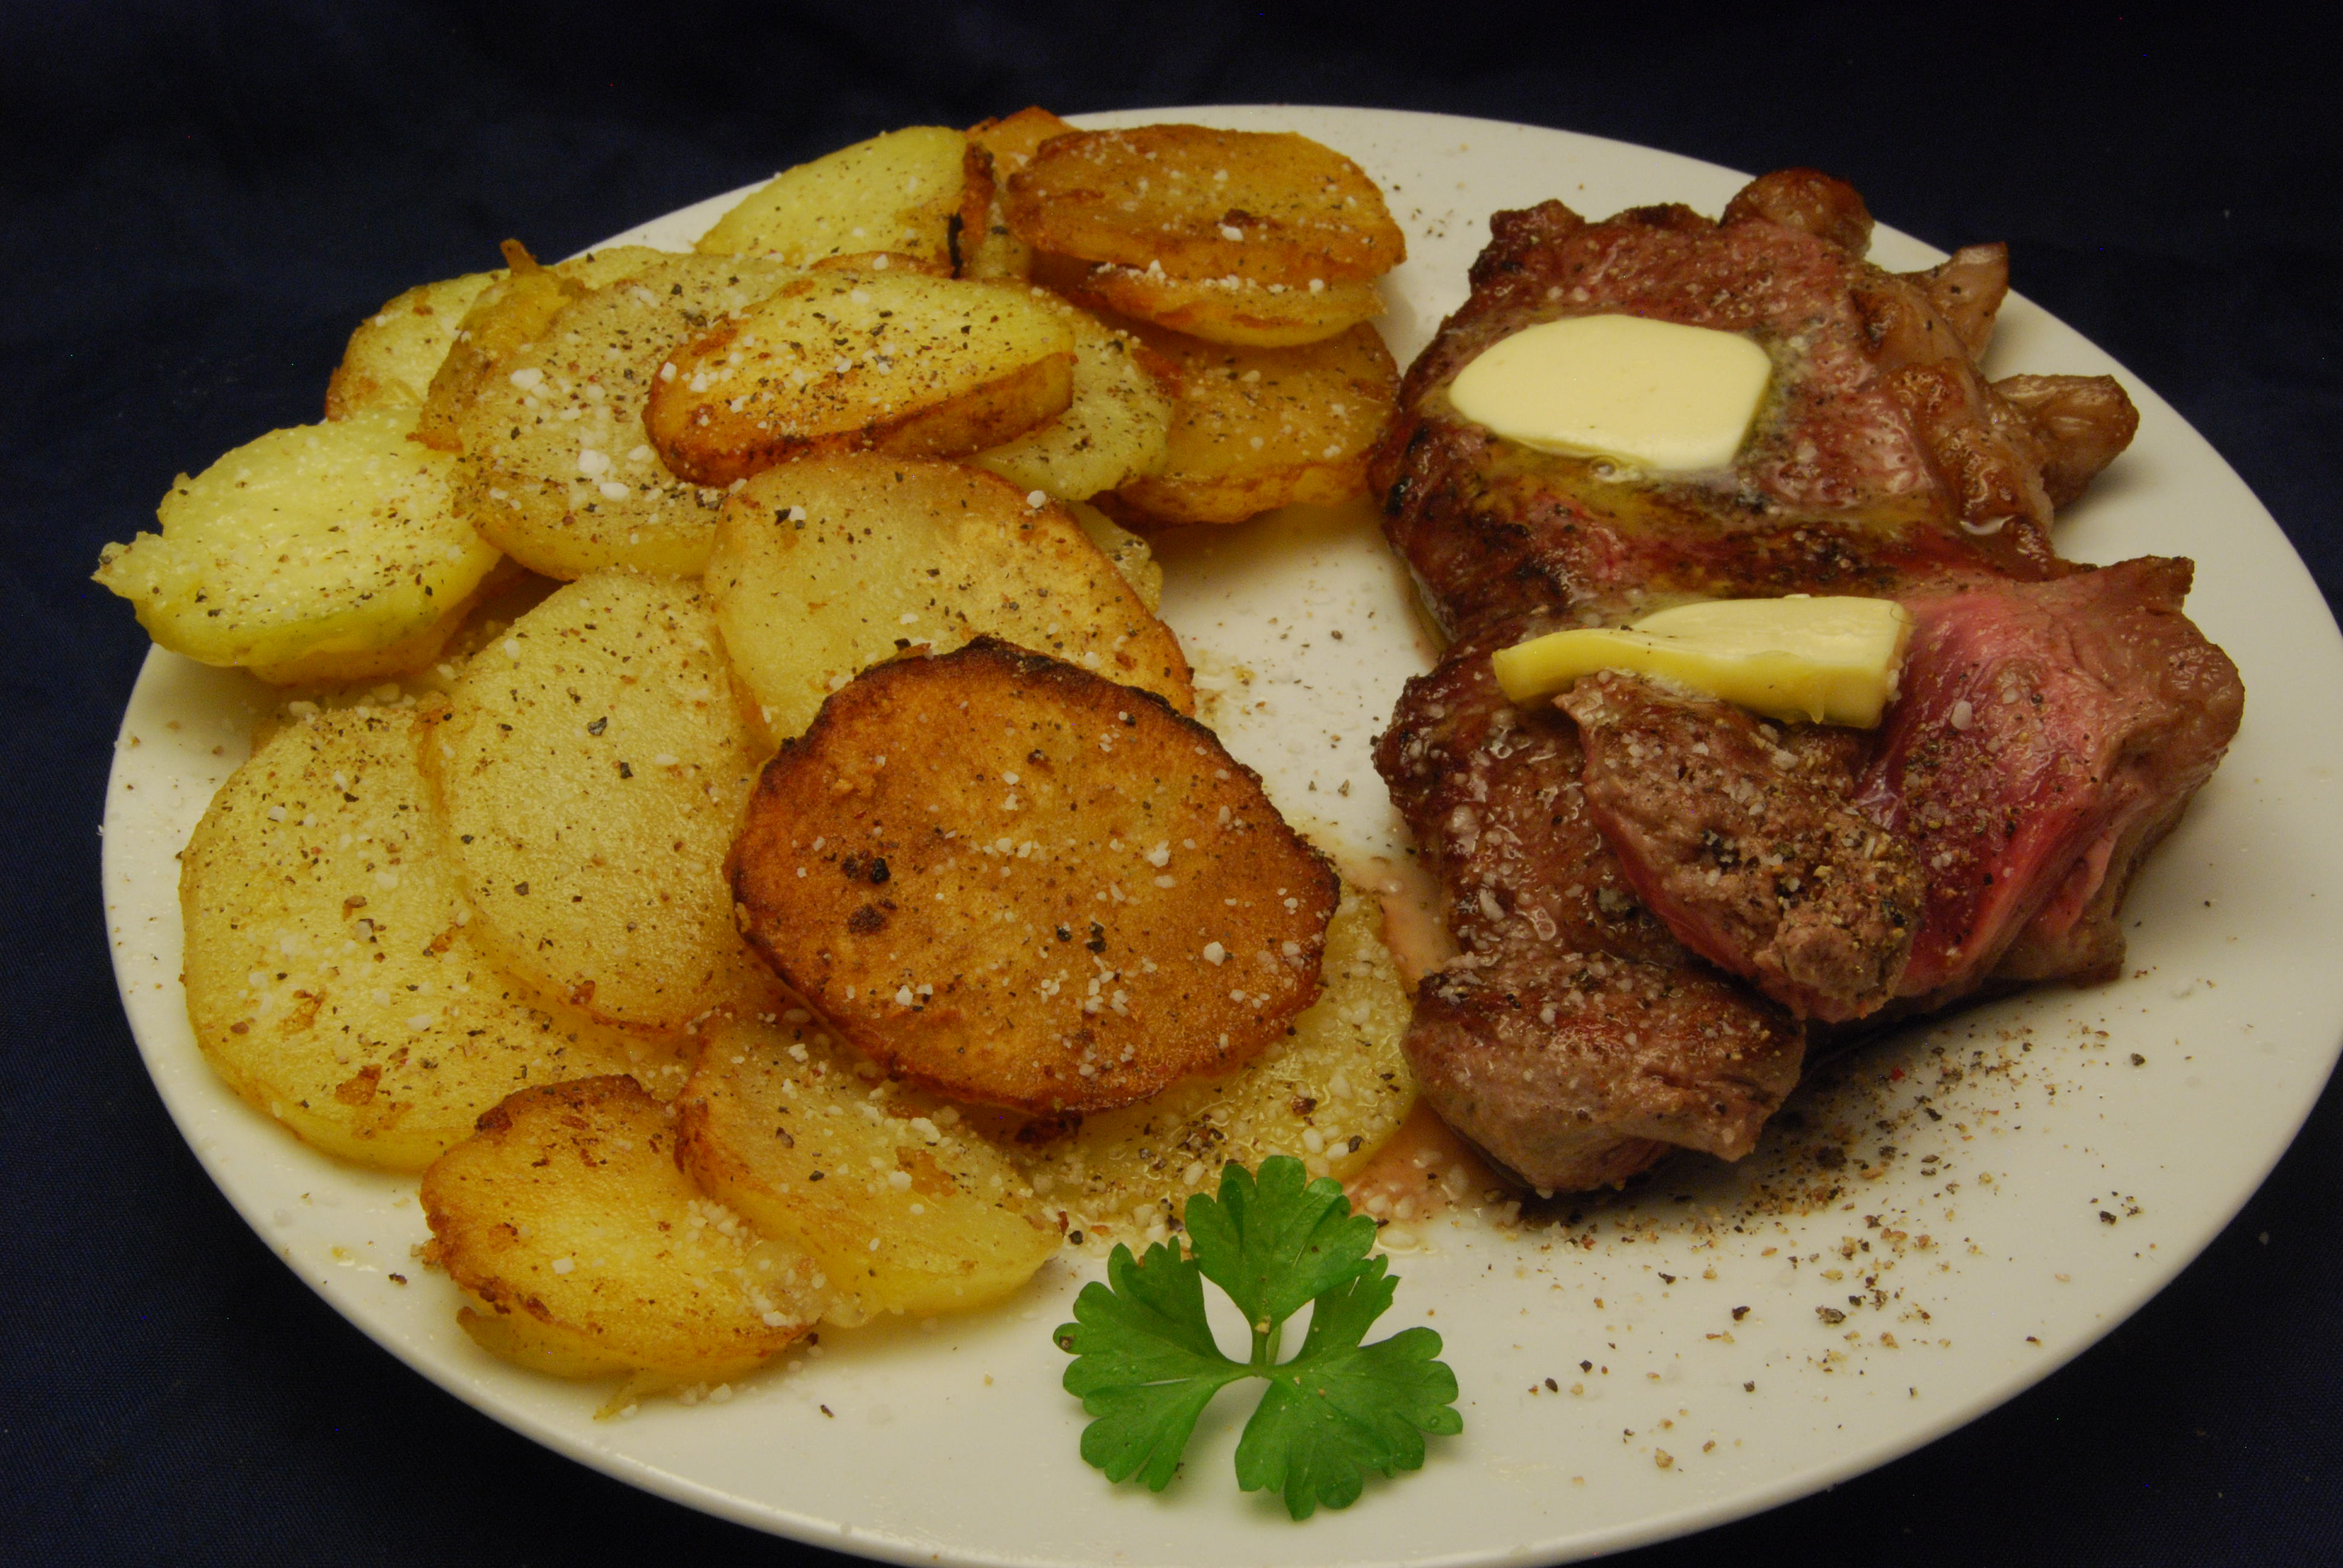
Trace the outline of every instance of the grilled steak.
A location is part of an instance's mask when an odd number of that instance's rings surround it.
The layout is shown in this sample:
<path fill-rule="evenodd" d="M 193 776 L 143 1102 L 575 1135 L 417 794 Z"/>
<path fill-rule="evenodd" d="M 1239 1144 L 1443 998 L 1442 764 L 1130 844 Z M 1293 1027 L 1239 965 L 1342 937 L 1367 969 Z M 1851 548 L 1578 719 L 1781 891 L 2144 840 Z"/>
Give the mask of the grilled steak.
<path fill-rule="evenodd" d="M 2142 855 L 2171 827 L 2234 733 L 2243 697 L 2233 667 L 2178 612 L 2188 563 L 2146 560 L 2096 571 L 2056 557 L 2051 517 L 2130 440 L 2137 416 L 2111 378 L 2027 376 L 1989 385 L 1976 367 L 2007 285 L 2002 248 L 1973 246 L 1926 273 L 1892 275 L 1862 260 L 1872 224 L 1852 188 L 1809 170 L 1755 180 L 1715 222 L 1679 206 L 1640 208 L 1592 224 L 1557 202 L 1495 216 L 1467 299 L 1407 373 L 1398 417 L 1370 460 L 1388 533 L 1453 647 L 1438 669 L 1407 687 L 1376 761 L 1447 895 L 1461 955 L 1422 984 L 1408 1046 L 1432 1103 L 1462 1132 L 1541 1189 L 1615 1182 L 1680 1146 L 1737 1158 L 1795 1078 L 1808 1020 L 1832 1029 L 1937 1007 L 1988 984 L 2110 974 L 2122 955 L 2117 909 Z M 1487 673 L 1491 649 L 1563 625 L 1614 624 L 1684 598 L 1845 592 L 1903 599 L 1919 620 L 1900 699 L 1877 734 L 1763 724 L 1733 709 L 1615 674 L 1583 680 L 1556 708 L 1514 712 Z M 1775 363 L 1766 404 L 1729 469 L 1663 477 L 1521 447 L 1456 415 L 1444 388 L 1486 347 L 1538 322 L 1593 313 L 1634 314 L 1748 335 Z"/>

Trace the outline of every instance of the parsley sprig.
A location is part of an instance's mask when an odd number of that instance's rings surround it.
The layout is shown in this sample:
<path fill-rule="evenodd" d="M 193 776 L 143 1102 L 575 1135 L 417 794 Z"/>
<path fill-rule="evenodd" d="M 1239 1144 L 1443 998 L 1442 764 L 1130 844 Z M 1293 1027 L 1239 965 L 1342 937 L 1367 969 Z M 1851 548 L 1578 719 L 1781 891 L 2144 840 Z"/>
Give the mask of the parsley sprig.
<path fill-rule="evenodd" d="M 1425 1435 L 1460 1432 L 1455 1375 L 1439 1360 L 1440 1336 L 1419 1325 L 1372 1344 L 1361 1343 L 1368 1328 L 1391 1305 L 1396 1283 L 1382 1257 L 1369 1257 L 1377 1231 L 1373 1219 L 1354 1214 L 1336 1181 L 1309 1181 L 1300 1161 L 1277 1156 L 1262 1162 L 1257 1178 L 1234 1162 L 1223 1168 L 1218 1197 L 1192 1195 L 1185 1212 L 1188 1251 L 1173 1241 L 1151 1246 L 1141 1259 L 1119 1243 L 1109 1259 L 1108 1282 L 1087 1284 L 1054 1340 L 1074 1358 L 1062 1381 L 1093 1419 L 1081 1434 L 1081 1457 L 1117 1483 L 1136 1476 L 1159 1492 L 1172 1481 L 1199 1416 L 1224 1386 L 1255 1377 L 1270 1383 L 1239 1441 L 1234 1467 L 1242 1489 L 1280 1491 L 1294 1520 L 1355 1502 L 1369 1469 L 1385 1475 L 1422 1467 Z M 1230 1297 L 1251 1326 L 1252 1355 L 1242 1362 L 1222 1353 L 1207 1323 L 1202 1282 L 1209 1279 Z M 1282 1327 L 1290 1316 L 1315 1302 L 1303 1346 L 1292 1359 L 1280 1362 Z"/>

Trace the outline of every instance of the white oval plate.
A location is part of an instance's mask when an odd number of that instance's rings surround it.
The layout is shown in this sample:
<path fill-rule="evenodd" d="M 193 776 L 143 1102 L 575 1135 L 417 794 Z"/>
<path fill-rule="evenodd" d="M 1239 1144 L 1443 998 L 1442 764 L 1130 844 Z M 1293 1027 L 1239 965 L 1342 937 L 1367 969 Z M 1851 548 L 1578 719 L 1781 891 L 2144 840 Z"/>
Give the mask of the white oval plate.
<path fill-rule="evenodd" d="M 2127 977 L 2088 992 L 2050 989 L 1878 1043 L 1797 1103 L 1805 1131 L 1778 1125 L 1744 1168 L 1686 1164 L 1568 1224 L 1529 1234 L 1441 1221 L 1395 1262 L 1404 1283 L 1382 1331 L 1429 1321 L 1461 1381 L 1464 1435 L 1434 1442 L 1427 1466 L 1302 1528 L 1232 1483 L 1231 1456 L 1243 1403 L 1223 1396 L 1167 1495 L 1109 1485 L 1076 1456 L 1082 1420 L 1048 1335 L 1094 1265 L 1065 1259 L 1001 1311 L 824 1337 L 820 1352 L 747 1382 L 721 1406 L 652 1402 L 628 1421 L 592 1420 L 605 1390 L 528 1375 L 485 1356 L 455 1327 L 453 1288 L 410 1256 L 426 1233 L 411 1181 L 323 1160 L 242 1104 L 202 1063 L 179 991 L 176 856 L 268 698 L 246 678 L 152 653 L 126 711 L 107 799 L 105 881 L 120 990 L 148 1067 L 168 1109 L 220 1189 L 290 1267 L 383 1347 L 473 1405 L 559 1452 L 690 1506 L 820 1545 L 900 1562 L 1000 1564 L 1527 1564 L 1595 1554 L 1731 1520 L 1879 1465 L 1995 1407 L 2095 1342 L 2197 1255 L 2260 1182 L 2309 1110 L 2343 1041 L 2343 835 L 2337 834 L 2343 643 L 2308 574 L 2246 486 L 2162 400 L 2071 329 L 2013 295 L 1990 368 L 2120 375 L 2143 413 L 2138 440 L 2062 528 L 2061 548 L 2080 559 L 2197 553 L 2192 616 L 2240 665 L 2253 698 L 2233 753 L 2134 890 Z M 1366 757 L 1403 678 L 1427 659 L 1395 568 L 1363 508 L 1167 540 L 1167 613 L 1221 694 L 1222 729 L 1290 811 L 1369 851 L 1392 848 L 1391 809 Z M 1590 216 L 1669 199 L 1717 212 L 1744 176 L 1669 154 L 1550 130 L 1418 114 L 1259 106 L 1097 116 L 1096 125 L 1170 119 L 1303 131 L 1351 155 L 1382 183 L 1411 243 L 1383 327 L 1403 364 L 1457 302 L 1490 211 L 1557 196 Z M 619 237 L 680 246 L 731 199 L 719 197 Z M 1890 267 L 1926 265 L 1938 253 L 1883 227 L 1875 255 Z M 1831 1129 L 1862 1135 L 1835 1171 L 1811 1158 Z"/>

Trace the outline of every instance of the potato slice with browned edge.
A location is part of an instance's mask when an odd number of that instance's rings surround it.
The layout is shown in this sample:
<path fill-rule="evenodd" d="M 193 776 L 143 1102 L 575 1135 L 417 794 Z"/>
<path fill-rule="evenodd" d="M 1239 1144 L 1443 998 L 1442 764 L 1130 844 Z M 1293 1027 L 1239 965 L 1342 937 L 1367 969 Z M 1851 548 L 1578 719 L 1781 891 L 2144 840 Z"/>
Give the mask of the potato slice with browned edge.
<path fill-rule="evenodd" d="M 965 1129 L 955 1109 L 905 1084 L 869 1081 L 878 1071 L 813 1023 L 728 1021 L 712 1029 L 680 1104 L 681 1162 L 709 1194 L 746 1216 L 762 1233 L 803 1250 L 824 1269 L 832 1321 L 853 1322 L 882 1312 L 925 1313 L 971 1309 L 1012 1293 L 1060 1248 L 1060 1227 L 1033 1201 L 1024 1178 L 988 1141 Z"/>
<path fill-rule="evenodd" d="M 575 1379 L 628 1371 L 653 1374 L 631 1388 L 726 1381 L 747 1373 L 799 1338 L 818 1318 L 822 1302 L 811 1282 L 815 1265 L 792 1250 L 761 1238 L 734 1213 L 704 1195 L 676 1165 L 673 1118 L 630 1079 L 613 1075 L 556 1084 L 518 1092 L 481 1116 L 476 1134 L 453 1147 L 424 1173 L 420 1198 L 434 1237 L 425 1256 L 449 1275 L 468 1301 L 458 1321 L 488 1351 L 536 1370 Z"/>
<path fill-rule="evenodd" d="M 425 741 L 422 762 L 444 810 L 449 851 L 475 914 L 469 931 L 515 975 L 602 1020 L 647 1030 L 679 1030 L 709 1009 L 769 983 L 735 931 L 722 867 L 755 765 L 712 619 L 694 582 L 605 574 L 566 586 L 514 623 L 503 638 L 476 654 L 457 687 L 450 709 Z"/>
<path fill-rule="evenodd" d="M 1004 208 L 1013 233 L 1039 252 L 1145 269 L 1153 262 L 1174 275 L 1192 278 L 1237 276 L 1306 289 L 1313 277 L 1328 285 L 1378 276 L 1405 259 L 1404 237 L 1388 214 L 1379 189 L 1350 158 L 1297 134 L 1226 131 L 1189 125 L 1165 124 L 1057 136 L 1040 146 L 1026 167 L 1007 179 Z"/>
<path fill-rule="evenodd" d="M 913 646 L 945 652 L 985 633 L 1082 665 L 1120 682 L 1153 690 L 1185 712 L 1194 706 L 1187 664 L 1176 640 L 1065 511 L 988 473 L 956 465 L 855 453 L 789 462 L 755 477 L 727 501 L 706 583 L 729 654 L 774 739 L 802 733 L 825 699 L 861 670 Z"/>
<path fill-rule="evenodd" d="M 471 274 L 407 289 L 362 321 L 353 333 L 326 392 L 325 417 L 332 421 L 368 408 L 419 407 L 456 338 L 461 320 L 481 295 L 503 276 L 501 270 Z"/>
<path fill-rule="evenodd" d="M 950 654 L 876 667 L 830 699 L 811 728 L 765 768 L 734 855 L 734 888 L 745 930 L 786 982 L 867 1056 L 954 1098 L 1046 1114 L 1098 1111 L 1130 1103 L 1194 1073 L 1228 1070 L 1261 1053 L 1318 992 L 1321 949 L 1339 886 L 1324 858 L 1297 836 L 1212 733 L 1153 697 L 986 638 Z"/>
<path fill-rule="evenodd" d="M 128 600 L 156 643 L 206 664 L 251 667 L 265 676 L 299 660 L 297 678 L 388 674 L 385 655 L 427 663 L 453 625 L 447 618 L 470 597 L 498 559 L 452 505 L 452 460 L 409 441 L 415 410 L 368 410 L 323 424 L 274 431 L 227 453 L 197 477 L 180 476 L 157 509 L 162 531 L 104 548 L 96 580 Z"/>
<path fill-rule="evenodd" d="M 1289 347 L 1325 340 L 1383 313 L 1383 301 L 1373 280 L 1353 279 L 1329 284 L 1318 277 L 1300 286 L 1261 282 L 1232 273 L 1219 277 L 1190 278 L 1165 272 L 1158 264 L 1142 268 L 1051 256 L 1042 258 L 1033 270 L 1036 280 L 1084 306 L 1132 317 L 1209 341 L 1256 347 Z"/>
<path fill-rule="evenodd" d="M 1063 500 L 1080 500 L 1160 470 L 1165 459 L 1172 406 L 1166 390 L 1145 363 L 1135 339 L 1073 307 L 1061 307 L 1074 337 L 1071 403 L 1061 413 L 1002 444 L 974 453 L 969 459 L 1026 489 L 1039 489 Z"/>
<path fill-rule="evenodd" d="M 1002 187 L 1011 176 L 1025 166 L 1040 145 L 1052 136 L 1072 133 L 1077 127 L 1039 106 L 1030 106 L 1011 116 L 981 122 L 968 130 L 967 178 L 971 190 L 980 184 L 987 200 L 976 221 L 964 227 L 960 236 L 961 276 L 1024 281 L 1031 274 L 1033 253 L 1010 229 L 1004 210 Z"/>
<path fill-rule="evenodd" d="M 839 269 L 804 274 L 677 350 L 659 366 L 644 414 L 651 443 L 671 471 L 706 485 L 729 484 L 790 457 L 820 450 L 880 449 L 909 456 L 953 457 L 999 444 L 1065 410 L 1071 397 L 1076 340 L 1065 313 L 1028 289 L 903 272 Z"/>
<path fill-rule="evenodd" d="M 527 994 L 494 969 L 466 925 L 467 910 L 440 850 L 437 813 L 418 768 L 413 709 L 364 707 L 283 727 L 221 787 L 182 856 L 183 970 L 192 1031 L 208 1060 L 241 1097 L 318 1149 L 369 1165 L 417 1171 L 469 1132 L 475 1118 L 508 1094 L 533 1082 L 635 1070 L 653 1079 L 676 1066 L 672 1050 L 623 1034 Z"/>
<path fill-rule="evenodd" d="M 562 309 L 538 341 L 508 356 L 478 387 L 460 426 L 465 460 L 458 501 L 480 533 L 533 570 L 567 579 L 613 568 L 695 577 L 705 566 L 722 493 L 678 477 L 662 464 L 645 435 L 642 410 L 655 374 L 672 348 L 800 274 L 779 264 L 736 256 L 669 256 Z"/>
<path fill-rule="evenodd" d="M 1141 518 L 1171 523 L 1230 523 L 1288 504 L 1332 505 L 1364 489 L 1366 455 L 1391 414 L 1398 381 L 1396 366 L 1373 327 L 1362 325 L 1324 342 L 1287 348 L 1249 348 L 1208 343 L 1148 327 L 1139 328 L 1144 342 L 1173 367 L 1179 388 L 1165 462 L 1158 473 L 1129 482 L 1115 492 L 1117 501 Z"/>
<path fill-rule="evenodd" d="M 1365 1165 L 1404 1121 L 1415 1100 L 1415 1084 L 1401 1045 L 1411 1017 L 1410 994 L 1379 934 L 1380 910 L 1374 899 L 1347 889 L 1326 936 L 1322 993 L 1261 1057 L 1233 1073 L 1191 1079 L 1132 1106 L 1088 1117 L 1069 1136 L 1007 1146 L 1008 1157 L 1028 1175 L 1041 1206 L 1067 1212 L 1071 1226 L 1094 1240 L 1119 1239 L 1137 1243 L 1182 1212 L 1188 1193 L 1211 1189 L 1227 1161 L 1252 1168 L 1275 1154 L 1301 1159 L 1312 1175 L 1346 1179 Z"/>
<path fill-rule="evenodd" d="M 800 267 L 826 258 L 890 253 L 940 274 L 952 270 L 955 219 L 959 215 L 967 139 L 960 131 L 937 126 L 912 126 L 881 135 L 782 172 L 723 215 L 696 244 L 700 253 L 764 255 Z"/>
<path fill-rule="evenodd" d="M 1065 509 L 1129 584 L 1150 613 L 1160 617 L 1164 573 L 1146 538 L 1123 528 L 1094 506 L 1081 501 L 1064 501 Z M 1182 711 L 1192 711 L 1192 707 L 1163 692 Z"/>

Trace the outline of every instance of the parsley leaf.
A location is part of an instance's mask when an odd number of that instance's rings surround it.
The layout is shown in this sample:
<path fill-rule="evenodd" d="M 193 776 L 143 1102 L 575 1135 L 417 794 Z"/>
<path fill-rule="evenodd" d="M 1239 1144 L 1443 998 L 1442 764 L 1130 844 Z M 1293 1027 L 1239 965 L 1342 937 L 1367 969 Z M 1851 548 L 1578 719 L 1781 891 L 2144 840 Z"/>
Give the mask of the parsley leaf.
<path fill-rule="evenodd" d="M 1190 1199 L 1185 1216 L 1190 1252 L 1175 1242 L 1152 1245 L 1140 1260 L 1120 1243 L 1110 1257 L 1108 1282 L 1087 1284 L 1054 1340 L 1074 1358 L 1062 1382 L 1093 1419 L 1081 1436 L 1081 1457 L 1118 1483 L 1136 1476 L 1159 1492 L 1171 1483 L 1198 1418 L 1222 1387 L 1253 1377 L 1270 1383 L 1241 1437 L 1234 1464 L 1243 1489 L 1280 1491 L 1293 1519 L 1355 1502 L 1370 1469 L 1385 1475 L 1422 1467 L 1425 1435 L 1460 1432 L 1455 1375 L 1436 1358 L 1443 1345 L 1435 1332 L 1417 1326 L 1373 1344 L 1361 1343 L 1368 1328 L 1391 1305 L 1396 1283 L 1383 1258 L 1370 1258 L 1377 1230 L 1372 1219 L 1353 1214 L 1337 1181 L 1308 1180 L 1300 1161 L 1278 1156 L 1263 1162 L 1257 1178 L 1232 1162 L 1223 1169 L 1218 1199 L 1199 1192 Z M 1216 1283 L 1244 1314 L 1252 1332 L 1252 1355 L 1239 1362 L 1219 1351 L 1206 1321 L 1202 1281 Z M 1315 1302 L 1303 1347 L 1291 1361 L 1278 1361 L 1284 1320 Z"/>

